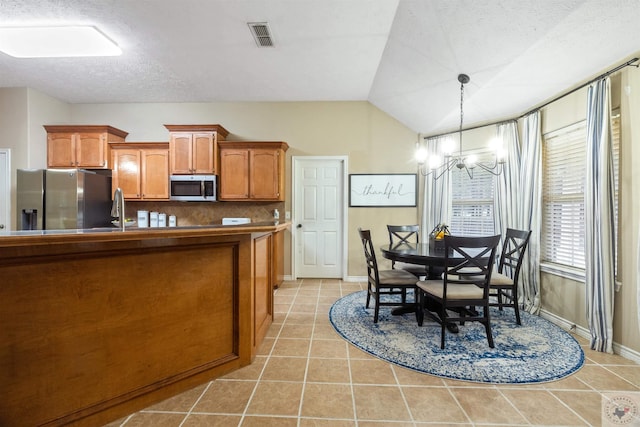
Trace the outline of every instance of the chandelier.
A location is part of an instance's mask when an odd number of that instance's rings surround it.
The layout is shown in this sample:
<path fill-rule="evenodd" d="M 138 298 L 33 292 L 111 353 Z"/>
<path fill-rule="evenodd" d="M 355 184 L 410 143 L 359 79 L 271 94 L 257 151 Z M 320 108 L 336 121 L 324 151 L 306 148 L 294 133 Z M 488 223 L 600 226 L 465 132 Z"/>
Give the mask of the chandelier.
<path fill-rule="evenodd" d="M 458 133 L 459 133 L 459 150 L 457 156 L 452 155 L 452 151 L 447 147 L 442 150 L 444 159 L 437 155 L 429 155 L 429 150 L 425 146 L 418 143 L 417 151 L 415 156 L 418 163 L 421 175 L 425 176 L 432 175 L 433 179 L 438 179 L 446 172 L 450 171 L 455 167 L 461 170 L 464 169 L 468 175 L 472 180 L 474 168 L 478 167 L 496 176 L 501 174 L 504 168 L 505 161 L 503 152 L 500 147 L 496 147 L 496 154 L 492 163 L 482 163 L 477 161 L 477 156 L 471 155 L 463 156 L 462 143 L 462 138 L 464 111 L 463 109 L 464 99 L 464 85 L 469 83 L 470 79 L 468 75 L 464 74 L 458 74 L 458 80 L 460 83 L 460 121 Z"/>

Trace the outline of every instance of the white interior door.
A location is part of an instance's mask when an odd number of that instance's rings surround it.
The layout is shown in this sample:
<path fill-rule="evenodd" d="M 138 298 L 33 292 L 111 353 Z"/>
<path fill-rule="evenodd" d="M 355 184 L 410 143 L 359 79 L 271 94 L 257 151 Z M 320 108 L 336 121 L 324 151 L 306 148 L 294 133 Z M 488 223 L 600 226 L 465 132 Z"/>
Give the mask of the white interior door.
<path fill-rule="evenodd" d="M 293 240 L 294 276 L 300 278 L 343 278 L 345 265 L 344 254 L 346 211 L 344 206 L 345 196 L 345 185 L 346 157 L 293 157 L 294 176 L 292 180 L 293 190 Z"/>
<path fill-rule="evenodd" d="M 10 154 L 10 149 L 0 149 L 0 233 L 7 232 L 11 229 L 10 219 L 11 205 L 11 177 Z"/>

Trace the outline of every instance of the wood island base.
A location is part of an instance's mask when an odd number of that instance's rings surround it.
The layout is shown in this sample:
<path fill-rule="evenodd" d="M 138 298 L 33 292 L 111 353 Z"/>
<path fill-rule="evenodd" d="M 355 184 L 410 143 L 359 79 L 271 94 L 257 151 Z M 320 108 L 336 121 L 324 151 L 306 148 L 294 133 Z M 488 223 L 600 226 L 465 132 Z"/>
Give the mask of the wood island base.
<path fill-rule="evenodd" d="M 65 425 L 92 426 L 104 424 L 251 363 L 273 317 L 272 272 L 273 228 L 248 228 L 126 232 L 52 236 L 0 237 L 0 425 Z"/>

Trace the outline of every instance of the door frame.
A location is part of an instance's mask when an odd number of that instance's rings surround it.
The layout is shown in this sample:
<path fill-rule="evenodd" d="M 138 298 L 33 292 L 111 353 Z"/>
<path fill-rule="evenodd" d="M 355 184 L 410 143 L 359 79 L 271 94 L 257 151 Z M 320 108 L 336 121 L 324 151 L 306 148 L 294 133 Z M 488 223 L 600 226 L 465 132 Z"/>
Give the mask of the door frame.
<path fill-rule="evenodd" d="M 6 160 L 7 163 L 3 162 L 6 169 L 4 171 L 0 167 L 0 173 L 4 173 L 3 179 L 5 183 L 4 188 L 0 189 L 0 196 L 5 192 L 7 203 L 5 205 L 3 214 L 6 221 L 4 230 L 0 230 L 0 232 L 7 232 L 13 229 L 11 213 L 13 204 L 12 203 L 12 198 L 11 191 L 12 185 L 11 154 L 11 149 L 5 148 L 0 148 L 0 152 Z"/>
<path fill-rule="evenodd" d="M 291 208 L 292 212 L 291 222 L 292 226 L 291 233 L 291 264 L 292 280 L 297 280 L 296 261 L 296 227 L 297 221 L 295 209 L 296 203 L 296 165 L 302 161 L 311 161 L 334 160 L 342 163 L 343 170 L 342 207 L 342 269 L 342 280 L 346 282 L 348 270 L 348 175 L 348 156 L 292 156 L 292 176 L 291 180 L 292 186 Z"/>

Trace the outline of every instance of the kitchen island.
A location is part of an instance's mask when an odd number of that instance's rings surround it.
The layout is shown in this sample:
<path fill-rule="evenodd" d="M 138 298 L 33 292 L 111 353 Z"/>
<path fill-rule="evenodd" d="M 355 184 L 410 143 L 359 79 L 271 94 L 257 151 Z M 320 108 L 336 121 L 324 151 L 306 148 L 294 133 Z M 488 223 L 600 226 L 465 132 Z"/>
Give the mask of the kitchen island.
<path fill-rule="evenodd" d="M 288 223 L 256 223 L 236 226 L 212 226 L 115 230 L 105 229 L 52 232 L 12 232 L 0 237 L 0 425 L 100 425 L 249 364 L 273 319 L 273 234 L 288 228 Z"/>

